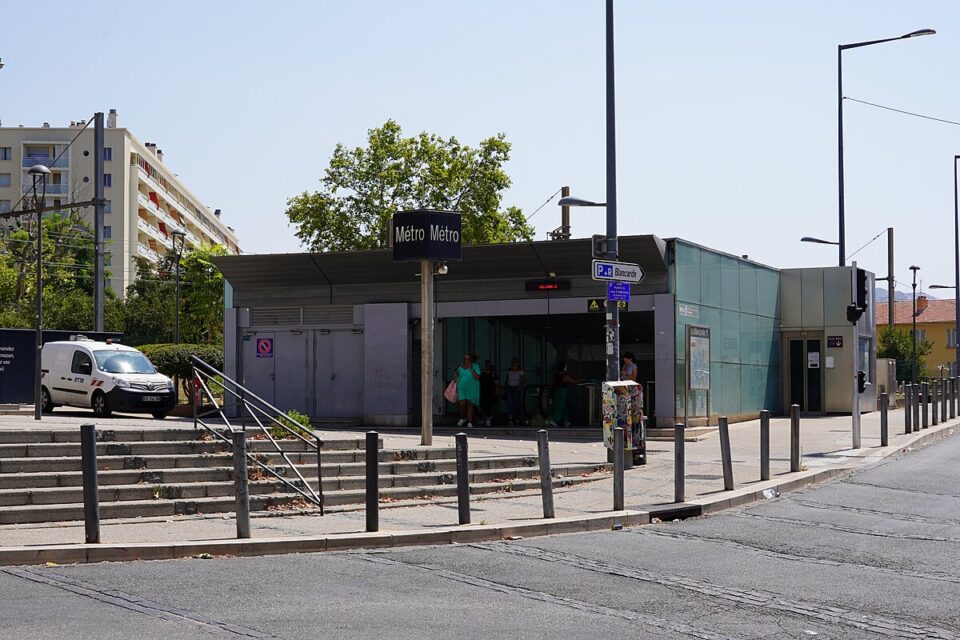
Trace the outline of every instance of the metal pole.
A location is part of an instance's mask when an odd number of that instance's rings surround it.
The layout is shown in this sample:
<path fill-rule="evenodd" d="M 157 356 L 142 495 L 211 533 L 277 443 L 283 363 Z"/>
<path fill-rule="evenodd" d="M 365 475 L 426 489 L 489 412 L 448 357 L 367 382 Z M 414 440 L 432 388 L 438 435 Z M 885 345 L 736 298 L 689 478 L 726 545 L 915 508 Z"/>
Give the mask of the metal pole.
<path fill-rule="evenodd" d="M 421 260 L 421 446 L 432 446 L 433 424 L 433 363 L 434 359 L 433 340 L 434 321 L 433 314 L 433 297 L 434 293 L 433 280 L 433 263 L 429 260 Z"/>
<path fill-rule="evenodd" d="M 926 430 L 929 426 L 928 413 L 929 408 L 928 403 L 929 386 L 927 382 L 922 382 L 920 386 L 921 393 L 921 397 L 920 401 L 921 405 L 921 427 Z"/>
<path fill-rule="evenodd" d="M 85 530 L 85 542 L 91 544 L 100 542 L 99 517 L 99 504 L 97 466 L 96 433 L 94 424 L 81 424 L 81 453 Z"/>
<path fill-rule="evenodd" d="M 956 416 L 955 408 L 956 410 L 957 386 L 957 377 L 951 377 L 949 386 L 950 388 L 950 397 L 948 402 L 949 408 L 949 415 L 950 419 L 954 419 Z"/>
<path fill-rule="evenodd" d="M 853 351 L 854 355 L 853 372 L 852 406 L 851 410 L 852 448 L 857 449 L 861 448 L 861 419 L 859 381 L 860 352 L 859 325 L 859 321 L 853 324 Z M 851 271 L 851 283 L 852 301 L 855 305 L 858 297 L 857 286 L 857 264 L 854 260 Z"/>
<path fill-rule="evenodd" d="M 323 487 L 322 457 L 321 453 L 324 442 L 320 433 L 315 430 L 314 435 L 317 447 L 317 494 L 320 500 L 320 514 L 322 517 L 325 513 L 325 505 Z"/>
<path fill-rule="evenodd" d="M 614 430 L 614 465 L 613 488 L 613 511 L 621 511 L 624 509 L 624 462 L 625 454 L 624 431 L 622 427 L 616 427 Z"/>
<path fill-rule="evenodd" d="M 562 239 L 570 239 L 571 235 L 570 207 L 566 205 L 561 207 L 561 234 Z M 566 197 L 570 195 L 570 186 L 563 186 L 561 189 L 561 197 Z"/>
<path fill-rule="evenodd" d="M 917 315 L 916 302 L 916 269 L 912 269 L 913 273 L 912 290 L 912 334 L 911 332 L 912 348 L 911 375 L 911 382 L 916 389 L 917 383 L 917 343 L 916 320 Z"/>
<path fill-rule="evenodd" d="M 613 0 L 607 0 L 606 5 L 606 184 L 606 224 L 608 251 L 609 258 L 613 260 L 618 259 L 616 156 L 615 115 L 614 32 Z M 620 340 L 619 309 L 617 304 L 608 304 L 606 312 L 606 335 L 607 381 L 619 381 L 620 369 L 619 362 Z"/>
<path fill-rule="evenodd" d="M 940 418 L 940 422 L 942 423 L 947 421 L 948 403 L 948 378 L 942 377 L 938 384 L 941 403 Z"/>
<path fill-rule="evenodd" d="M 912 431 L 912 413 L 913 391 L 913 385 L 907 382 L 904 386 L 904 433 L 909 435 Z"/>
<path fill-rule="evenodd" d="M 684 434 L 685 426 L 682 422 L 675 424 L 674 444 L 675 454 L 675 502 L 680 503 L 685 502 L 685 488 L 684 484 L 685 478 L 685 441 Z"/>
<path fill-rule="evenodd" d="M 799 405 L 793 404 L 790 408 L 791 430 L 790 461 L 790 472 L 799 472 L 801 468 L 800 429 Z"/>
<path fill-rule="evenodd" d="M 911 400 L 911 404 L 913 412 L 913 417 L 912 422 L 913 428 L 913 432 L 919 432 L 921 428 L 920 412 L 921 394 L 921 389 L 919 384 L 913 384 L 913 396 Z"/>
<path fill-rule="evenodd" d="M 888 446 L 888 394 L 886 393 L 881 394 L 880 421 L 880 446 L 884 447 Z"/>
<path fill-rule="evenodd" d="M 720 438 L 723 475 L 724 491 L 730 491 L 734 489 L 734 485 L 732 465 L 728 421 L 726 416 L 719 416 L 718 423 Z"/>
<path fill-rule="evenodd" d="M 770 480 L 770 413 L 767 409 L 760 412 L 760 455 L 761 459 L 760 470 L 760 480 Z"/>
<path fill-rule="evenodd" d="M 366 489 L 365 493 L 366 505 L 366 532 L 375 532 L 379 530 L 379 440 L 377 431 L 370 431 L 366 432 L 365 451 Z"/>
<path fill-rule="evenodd" d="M 35 406 L 34 416 L 35 420 L 41 420 L 42 408 L 42 361 L 43 331 L 42 296 L 43 288 L 42 259 L 42 204 L 45 204 L 45 197 L 46 175 L 42 175 L 43 187 L 43 196 L 41 201 L 37 196 L 37 182 L 38 176 L 33 174 L 33 191 L 36 213 L 36 250 L 37 254 L 36 267 L 36 278 L 35 311 L 36 315 L 34 392 Z"/>
<path fill-rule="evenodd" d="M 246 539 L 251 537 L 251 529 L 249 496 L 248 477 L 245 446 L 246 439 L 245 430 L 240 429 L 233 432 L 233 458 L 235 493 L 237 539 Z"/>
<path fill-rule="evenodd" d="M 458 506 L 459 525 L 470 524 L 471 520 L 471 515 L 469 497 L 470 488 L 469 481 L 468 448 L 468 443 L 467 434 L 462 432 L 455 435 Z"/>
<path fill-rule="evenodd" d="M 930 382 L 931 404 L 930 410 L 931 414 L 931 426 L 935 426 L 939 423 L 938 418 L 939 395 L 938 392 L 939 383 L 935 379 Z"/>
<path fill-rule="evenodd" d="M 93 284 L 94 296 L 94 331 L 99 332 L 104 332 L 104 287 L 105 279 L 104 254 L 104 115 L 101 111 L 94 114 L 94 191 L 94 280 Z"/>
<path fill-rule="evenodd" d="M 554 512 L 553 489 L 550 460 L 548 434 L 546 430 L 539 430 L 537 434 L 538 450 L 538 456 L 540 471 L 542 501 L 544 518 L 554 518 Z"/>
<path fill-rule="evenodd" d="M 176 253 L 175 268 L 175 314 L 174 337 L 175 344 L 179 345 L 180 341 L 180 252 Z"/>
<path fill-rule="evenodd" d="M 954 217 L 954 224 L 955 236 L 954 240 L 955 256 L 955 359 L 953 374 L 956 376 L 960 375 L 960 194 L 958 194 L 958 162 L 960 162 L 960 155 L 955 155 L 953 168 L 954 178 L 954 201 L 955 206 Z"/>
<path fill-rule="evenodd" d="M 895 310 L 895 280 L 894 275 L 895 271 L 894 256 L 894 231 L 893 227 L 888 227 L 887 231 L 888 247 L 888 276 L 887 280 L 888 284 L 888 303 L 887 307 L 888 313 L 888 325 L 891 332 L 894 328 Z"/>
<path fill-rule="evenodd" d="M 839 232 L 838 236 L 839 256 L 839 266 L 845 266 L 845 218 L 844 195 L 844 164 L 843 141 L 843 100 L 842 77 L 842 46 L 838 46 L 837 59 L 838 70 L 837 74 L 838 84 L 838 176 Z"/>

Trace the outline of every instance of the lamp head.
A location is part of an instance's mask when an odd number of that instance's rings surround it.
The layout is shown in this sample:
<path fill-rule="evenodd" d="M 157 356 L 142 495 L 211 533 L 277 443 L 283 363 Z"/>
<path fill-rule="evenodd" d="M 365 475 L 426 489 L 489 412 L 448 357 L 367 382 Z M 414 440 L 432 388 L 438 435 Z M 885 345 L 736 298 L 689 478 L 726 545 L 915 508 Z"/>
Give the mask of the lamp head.
<path fill-rule="evenodd" d="M 935 35 L 936 31 L 932 29 L 926 28 L 928 29 L 922 29 L 905 34 L 900 38 L 910 38 L 931 35 Z"/>
<path fill-rule="evenodd" d="M 830 241 L 818 238 L 807 236 L 805 236 L 800 239 L 801 242 L 815 243 L 820 244 L 835 245 L 839 244 L 838 242 Z"/>
<path fill-rule="evenodd" d="M 915 265 L 912 265 L 908 268 L 915 273 L 915 272 L 920 270 L 920 267 Z"/>
<path fill-rule="evenodd" d="M 46 166 L 41 164 L 38 164 L 33 166 L 28 170 L 28 174 L 33 175 L 49 175 L 53 172 Z"/>
<path fill-rule="evenodd" d="M 558 202 L 558 206 L 588 207 L 602 207 L 606 206 L 606 202 L 596 202 L 572 196 L 564 196 Z"/>

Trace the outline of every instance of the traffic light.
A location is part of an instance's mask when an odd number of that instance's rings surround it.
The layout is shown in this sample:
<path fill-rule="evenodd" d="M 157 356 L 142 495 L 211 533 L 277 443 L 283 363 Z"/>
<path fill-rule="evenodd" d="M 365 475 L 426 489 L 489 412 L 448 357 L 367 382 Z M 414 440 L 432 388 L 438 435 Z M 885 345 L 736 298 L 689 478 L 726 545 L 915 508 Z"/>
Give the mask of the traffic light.
<path fill-rule="evenodd" d="M 860 369 L 857 373 L 857 378 L 858 392 L 862 394 L 866 391 L 866 373 Z"/>
<path fill-rule="evenodd" d="M 846 310 L 847 314 L 847 320 L 852 324 L 857 324 L 860 318 L 864 314 L 865 308 L 853 304 L 848 305 Z"/>
<path fill-rule="evenodd" d="M 608 239 L 606 235 L 601 235 L 597 234 L 592 236 L 592 254 L 593 258 L 603 259 L 608 257 Z"/>
<path fill-rule="evenodd" d="M 847 306 L 847 320 L 852 324 L 857 324 L 860 318 L 867 309 L 868 301 L 868 278 L 865 270 L 857 268 L 856 273 L 856 281 L 854 294 L 855 302 Z"/>

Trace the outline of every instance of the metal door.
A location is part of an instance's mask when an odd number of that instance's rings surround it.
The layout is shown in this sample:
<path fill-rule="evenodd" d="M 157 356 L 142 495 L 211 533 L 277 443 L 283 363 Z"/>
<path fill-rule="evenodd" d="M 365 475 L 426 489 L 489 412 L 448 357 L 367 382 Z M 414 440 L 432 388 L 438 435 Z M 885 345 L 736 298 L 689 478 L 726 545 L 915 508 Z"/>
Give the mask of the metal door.
<path fill-rule="evenodd" d="M 822 341 L 818 338 L 790 338 L 788 346 L 789 370 L 789 401 L 788 405 L 797 404 L 803 413 L 823 413 L 822 388 Z"/>
<path fill-rule="evenodd" d="M 333 369 L 333 334 L 328 330 L 315 330 L 313 334 L 313 372 L 314 412 L 310 415 L 321 418 L 333 417 L 333 383 L 335 376 Z"/>
<path fill-rule="evenodd" d="M 268 403 L 275 404 L 275 337 L 273 333 L 266 333 L 258 332 L 253 335 L 246 336 L 242 342 L 243 362 L 243 379 L 240 383 Z"/>
<path fill-rule="evenodd" d="M 275 332 L 274 352 L 275 374 L 274 394 L 276 407 L 285 412 L 292 409 L 311 416 L 310 387 L 308 361 L 307 335 L 304 331 Z"/>
<path fill-rule="evenodd" d="M 333 388 L 333 417 L 359 417 L 363 415 L 362 405 L 363 401 L 363 334 L 352 332 L 339 332 L 332 334 L 333 338 L 332 378 Z M 371 384 L 377 384 L 377 380 L 371 380 Z"/>

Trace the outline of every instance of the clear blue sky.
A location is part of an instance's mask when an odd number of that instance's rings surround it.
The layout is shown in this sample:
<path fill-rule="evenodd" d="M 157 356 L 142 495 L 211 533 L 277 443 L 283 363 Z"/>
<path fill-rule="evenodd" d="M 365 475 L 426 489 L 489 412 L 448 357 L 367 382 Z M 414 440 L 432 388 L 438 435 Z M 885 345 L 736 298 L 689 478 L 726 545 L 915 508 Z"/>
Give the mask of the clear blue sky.
<path fill-rule="evenodd" d="M 604 198 L 603 2 L 544 0 L 465 2 L 438 0 L 264 3 L 251 1 L 51 2 L 38 12 L 35 1 L 6 0 L 2 10 L 0 114 L 4 125 L 51 123 L 61 124 L 117 107 L 122 125 L 164 149 L 168 164 L 209 206 L 223 209 L 226 222 L 236 228 L 246 253 L 287 252 L 300 248 L 283 213 L 287 197 L 315 187 L 335 143 L 361 144 L 367 129 L 393 117 L 410 133 L 426 129 L 470 144 L 502 130 L 514 146 L 508 170 L 515 183 L 504 199 L 530 213 L 563 184 L 587 198 Z M 617 83 L 620 233 L 677 236 L 781 267 L 836 263 L 836 248 L 798 243 L 803 234 L 831 238 L 836 235 L 836 44 L 892 36 L 930 26 L 938 35 L 846 52 L 844 65 L 845 95 L 960 121 L 960 4 L 952 0 L 657 1 L 621 0 L 617 3 Z M 848 102 L 845 108 L 848 254 L 890 225 L 896 227 L 897 279 L 908 283 L 910 263 L 921 264 L 924 283 L 953 283 L 952 156 L 960 151 L 960 128 L 911 118 Z M 574 210 L 573 232 L 580 237 L 603 231 L 602 209 Z M 882 237 L 855 257 L 879 276 L 885 275 L 885 243 Z M 559 224 L 559 208 L 550 203 L 533 218 L 539 238 Z"/>

